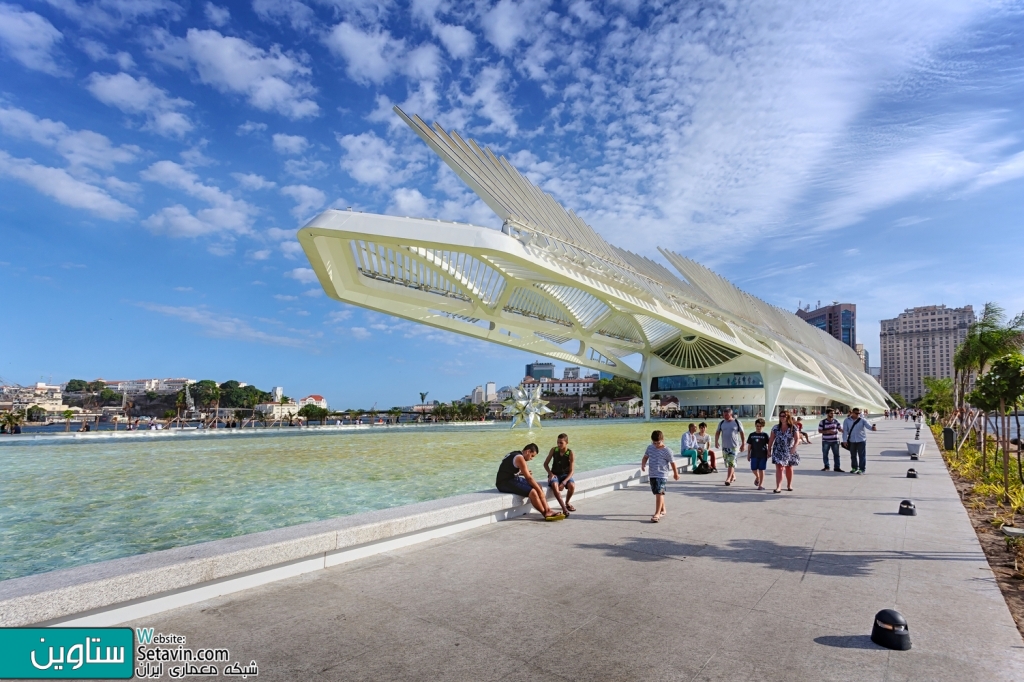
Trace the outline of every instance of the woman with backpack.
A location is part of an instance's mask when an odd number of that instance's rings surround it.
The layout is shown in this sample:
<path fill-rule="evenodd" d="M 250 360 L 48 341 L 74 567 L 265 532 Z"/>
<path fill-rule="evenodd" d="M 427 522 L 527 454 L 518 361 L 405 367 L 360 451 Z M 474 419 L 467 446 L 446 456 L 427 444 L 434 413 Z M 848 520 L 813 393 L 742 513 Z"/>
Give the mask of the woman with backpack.
<path fill-rule="evenodd" d="M 779 412 L 779 423 L 772 427 L 768 446 L 772 461 L 776 467 L 776 487 L 774 493 L 781 493 L 781 484 L 784 473 L 787 481 L 787 490 L 792 491 L 793 466 L 799 465 L 799 456 L 797 452 L 798 440 L 798 431 L 790 414 L 785 409 Z"/>

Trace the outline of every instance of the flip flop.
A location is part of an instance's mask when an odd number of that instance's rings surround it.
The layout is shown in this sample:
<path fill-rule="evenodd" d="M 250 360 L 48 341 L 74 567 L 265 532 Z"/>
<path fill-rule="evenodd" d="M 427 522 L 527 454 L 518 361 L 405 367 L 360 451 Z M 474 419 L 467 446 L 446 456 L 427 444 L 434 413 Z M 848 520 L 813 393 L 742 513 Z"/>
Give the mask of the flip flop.
<path fill-rule="evenodd" d="M 793 488 L 788 486 L 787 491 L 793 491 Z"/>
<path fill-rule="evenodd" d="M 654 523 L 658 523 L 660 519 L 660 517 L 656 516 L 652 516 L 651 518 L 651 522 Z"/>
<path fill-rule="evenodd" d="M 576 510 L 576 508 L 574 506 L 567 504 L 566 507 L 569 512 L 575 512 Z"/>
<path fill-rule="evenodd" d="M 772 491 L 775 494 L 779 494 L 782 492 L 781 489 L 776 489 Z"/>
<path fill-rule="evenodd" d="M 555 514 L 555 515 L 544 517 L 544 521 L 558 521 L 563 520 L 568 517 L 564 514 Z"/>

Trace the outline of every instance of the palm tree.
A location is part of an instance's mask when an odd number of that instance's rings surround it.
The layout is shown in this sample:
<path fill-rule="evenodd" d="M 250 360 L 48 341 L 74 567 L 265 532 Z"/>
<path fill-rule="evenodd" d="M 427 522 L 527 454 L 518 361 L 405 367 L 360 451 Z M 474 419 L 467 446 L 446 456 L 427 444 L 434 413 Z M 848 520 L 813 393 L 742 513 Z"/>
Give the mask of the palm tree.
<path fill-rule="evenodd" d="M 65 432 L 69 432 L 70 428 L 70 421 L 74 416 L 74 412 L 69 409 L 62 412 L 62 416 L 65 420 L 66 424 Z"/>
<path fill-rule="evenodd" d="M 420 397 L 420 405 L 425 404 L 426 398 L 429 393 L 430 392 L 421 392 L 419 393 Z"/>
<path fill-rule="evenodd" d="M 24 412 L 20 410 L 18 411 L 9 411 L 2 414 L 3 425 L 7 426 L 8 433 L 13 433 L 14 429 L 24 421 Z"/>
<path fill-rule="evenodd" d="M 1024 348 L 1024 313 L 1019 314 L 1007 323 L 1004 309 L 991 301 L 984 305 L 982 315 L 970 327 L 964 340 L 957 348 L 954 354 L 954 367 L 956 374 L 957 399 L 958 405 L 962 406 L 972 376 L 980 377 L 986 370 L 990 362 L 995 359 Z"/>

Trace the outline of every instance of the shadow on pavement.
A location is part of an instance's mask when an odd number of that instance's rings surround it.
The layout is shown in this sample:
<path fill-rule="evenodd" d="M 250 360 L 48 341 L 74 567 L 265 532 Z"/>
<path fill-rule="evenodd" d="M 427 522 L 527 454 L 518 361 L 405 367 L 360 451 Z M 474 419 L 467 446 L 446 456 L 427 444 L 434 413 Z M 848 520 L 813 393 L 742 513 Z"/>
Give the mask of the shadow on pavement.
<path fill-rule="evenodd" d="M 871 575 L 874 564 L 884 561 L 978 561 L 978 553 L 949 551 L 925 552 L 893 551 L 853 551 L 839 552 L 813 551 L 807 546 L 780 544 L 770 540 L 740 539 L 730 541 L 724 546 L 687 543 L 665 538 L 646 536 L 627 540 L 618 544 L 576 544 L 578 548 L 604 552 L 608 556 L 643 562 L 653 562 L 668 558 L 677 560 L 692 557 L 709 558 L 732 563 L 757 565 L 800 573 L 808 573 L 827 576 L 843 576 L 850 577 Z"/>
<path fill-rule="evenodd" d="M 886 651 L 886 649 L 872 642 L 869 635 L 845 635 L 843 636 L 822 636 L 814 639 L 814 642 L 820 644 L 831 647 L 850 649 L 872 649 L 882 651 Z"/>

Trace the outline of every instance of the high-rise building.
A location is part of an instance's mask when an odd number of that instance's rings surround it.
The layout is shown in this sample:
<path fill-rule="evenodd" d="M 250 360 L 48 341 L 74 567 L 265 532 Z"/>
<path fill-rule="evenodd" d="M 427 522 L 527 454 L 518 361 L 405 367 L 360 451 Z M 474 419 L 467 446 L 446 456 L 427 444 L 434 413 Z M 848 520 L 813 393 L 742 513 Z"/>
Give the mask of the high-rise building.
<path fill-rule="evenodd" d="M 810 324 L 818 328 L 849 346 L 855 349 L 857 344 L 856 337 L 856 305 L 849 303 L 841 303 L 834 301 L 831 305 L 821 306 L 819 300 L 817 309 L 811 310 L 809 305 L 796 311 L 796 315 Z"/>
<path fill-rule="evenodd" d="M 863 344 L 859 343 L 855 345 L 855 350 L 858 356 L 861 360 L 863 364 L 865 373 L 869 371 L 869 353 L 866 349 Z"/>
<path fill-rule="evenodd" d="M 485 396 L 483 387 L 478 385 L 474 388 L 469 397 L 469 401 L 473 404 L 480 404 L 484 402 Z"/>
<path fill-rule="evenodd" d="M 495 382 L 491 381 L 485 383 L 484 395 L 484 402 L 492 402 L 497 400 L 497 391 Z"/>
<path fill-rule="evenodd" d="M 573 367 L 565 367 L 563 370 L 563 379 L 580 379 L 580 367 L 577 366 Z"/>
<path fill-rule="evenodd" d="M 526 372 L 525 376 L 535 378 L 533 379 L 550 378 L 554 378 L 555 365 L 553 363 L 545 362 L 535 362 L 526 365 Z"/>
<path fill-rule="evenodd" d="M 976 320 L 972 306 L 968 305 L 961 308 L 948 308 L 944 305 L 909 308 L 895 318 L 880 321 L 881 381 L 883 388 L 890 393 L 897 392 L 909 401 L 919 398 L 925 393 L 923 381 L 924 377 L 945 378 L 953 377 L 953 357 L 957 347 L 965 338 L 968 328 Z"/>

